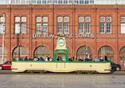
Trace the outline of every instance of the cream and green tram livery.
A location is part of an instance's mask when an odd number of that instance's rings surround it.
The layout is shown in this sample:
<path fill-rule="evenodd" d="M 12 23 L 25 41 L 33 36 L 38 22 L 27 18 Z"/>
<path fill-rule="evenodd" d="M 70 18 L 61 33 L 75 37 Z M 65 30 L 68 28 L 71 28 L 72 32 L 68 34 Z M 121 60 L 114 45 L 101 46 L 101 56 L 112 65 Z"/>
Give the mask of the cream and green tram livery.
<path fill-rule="evenodd" d="M 110 73 L 111 71 L 111 67 L 109 62 L 42 62 L 38 61 L 40 62 L 26 61 L 17 61 L 19 62 L 14 61 L 13 63 L 12 61 L 12 72 L 19 72 L 34 71 L 42 71 L 57 72 L 75 72 L 80 71 L 84 72 L 86 71 L 90 72 L 91 70 L 91 72 L 106 73 Z"/>
<path fill-rule="evenodd" d="M 59 37 L 57 42 L 57 46 L 54 52 L 54 56 L 53 60 L 46 61 L 42 59 L 36 60 L 16 60 L 12 61 L 12 72 L 18 72 L 35 71 L 41 71 L 58 72 L 75 72 L 80 71 L 84 72 L 87 71 L 93 72 L 104 73 L 110 73 L 111 71 L 111 66 L 110 62 L 104 61 L 101 62 L 97 61 L 99 62 L 91 61 L 78 61 L 76 60 L 70 61 L 68 57 L 68 53 L 69 51 L 66 47 L 66 45 L 65 38 L 61 37 Z"/>

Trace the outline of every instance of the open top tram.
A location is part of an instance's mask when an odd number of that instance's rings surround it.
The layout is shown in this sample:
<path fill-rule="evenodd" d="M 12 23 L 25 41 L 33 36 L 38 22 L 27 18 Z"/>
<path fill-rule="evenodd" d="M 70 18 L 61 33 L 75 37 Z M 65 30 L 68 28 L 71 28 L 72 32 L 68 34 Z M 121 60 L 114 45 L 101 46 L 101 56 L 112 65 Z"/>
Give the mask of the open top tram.
<path fill-rule="evenodd" d="M 33 71 L 42 71 L 57 72 L 72 72 L 81 71 L 85 72 L 83 71 L 88 71 L 102 73 L 110 73 L 111 71 L 111 63 L 107 61 L 100 61 L 102 62 L 98 61 L 99 62 L 93 61 L 73 61 L 69 60 L 68 55 L 68 49 L 66 47 L 66 42 L 64 37 L 59 37 L 57 41 L 57 46 L 54 52 L 54 58 L 53 60 L 45 61 L 43 59 L 35 60 L 25 60 L 27 61 L 14 60 L 12 63 L 12 72 L 18 72 Z"/>

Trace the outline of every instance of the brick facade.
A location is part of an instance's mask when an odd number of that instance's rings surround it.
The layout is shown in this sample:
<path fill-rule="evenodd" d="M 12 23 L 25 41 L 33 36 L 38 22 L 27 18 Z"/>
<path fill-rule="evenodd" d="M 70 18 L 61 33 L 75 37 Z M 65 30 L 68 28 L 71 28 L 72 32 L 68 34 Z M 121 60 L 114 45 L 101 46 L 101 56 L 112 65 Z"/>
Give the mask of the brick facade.
<path fill-rule="evenodd" d="M 57 16 L 69 16 L 70 20 L 70 31 L 69 29 L 70 34 L 74 34 L 78 32 L 78 17 L 81 16 L 90 16 L 91 18 L 91 32 L 94 36 L 94 38 L 77 38 L 73 36 L 71 37 L 66 38 L 67 47 L 68 47 L 70 51 L 69 56 L 72 57 L 72 56 L 76 57 L 76 53 L 79 47 L 82 46 L 88 46 L 91 48 L 93 57 L 97 57 L 99 56 L 98 53 L 99 49 L 103 46 L 110 46 L 113 50 L 114 54 L 113 61 L 117 63 L 120 63 L 120 58 L 119 53 L 121 48 L 125 46 L 125 34 L 121 34 L 120 31 L 120 18 L 121 16 L 125 16 L 125 6 L 123 5 L 0 5 L 0 16 L 2 16 L 2 14 L 5 14 L 6 20 L 6 30 L 5 39 L 6 57 L 7 59 L 11 59 L 12 57 L 12 53 L 14 49 L 17 45 L 17 35 L 14 34 L 14 17 L 17 16 L 26 16 L 27 18 L 27 30 L 26 34 L 20 34 L 19 37 L 20 45 L 27 47 L 28 51 L 28 57 L 33 57 L 33 55 L 35 48 L 41 45 L 42 45 L 46 46 L 49 50 L 51 58 L 52 56 L 53 58 L 53 52 L 56 46 L 56 42 L 57 38 L 33 38 L 33 34 L 35 33 L 35 17 L 38 16 L 48 16 L 49 20 L 48 25 L 49 23 L 48 29 L 48 33 L 53 33 L 51 34 L 57 35 Z M 111 16 L 112 18 L 112 29 L 110 34 L 102 34 L 99 32 L 99 28 L 100 16 Z M 1 46 L 2 37 L 0 34 L 0 44 Z"/>

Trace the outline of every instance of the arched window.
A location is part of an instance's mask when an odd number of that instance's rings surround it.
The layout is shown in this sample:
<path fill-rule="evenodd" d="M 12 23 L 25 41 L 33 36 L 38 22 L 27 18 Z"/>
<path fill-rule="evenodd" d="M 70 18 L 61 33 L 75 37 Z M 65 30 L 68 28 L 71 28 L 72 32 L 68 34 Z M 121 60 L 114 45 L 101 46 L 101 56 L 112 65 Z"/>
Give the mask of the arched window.
<path fill-rule="evenodd" d="M 120 64 L 125 67 L 125 46 L 121 48 L 119 53 L 120 57 Z"/>
<path fill-rule="evenodd" d="M 89 47 L 85 46 L 80 46 L 82 47 L 78 48 L 76 55 L 77 59 L 81 59 L 90 58 L 92 54 L 91 51 L 91 49 Z"/>
<path fill-rule="evenodd" d="M 28 56 L 28 52 L 27 48 L 26 48 L 22 46 L 18 46 L 13 49 L 12 57 L 15 58 L 24 58 L 24 57 Z"/>
<path fill-rule="evenodd" d="M 45 57 L 50 56 L 48 48 L 44 46 L 40 46 L 36 48 L 34 52 L 34 56 L 37 57 Z"/>
<path fill-rule="evenodd" d="M 102 46 L 99 50 L 98 54 L 99 52 L 99 57 L 103 57 L 107 56 L 109 59 L 113 59 L 114 55 L 113 49 L 109 46 Z"/>

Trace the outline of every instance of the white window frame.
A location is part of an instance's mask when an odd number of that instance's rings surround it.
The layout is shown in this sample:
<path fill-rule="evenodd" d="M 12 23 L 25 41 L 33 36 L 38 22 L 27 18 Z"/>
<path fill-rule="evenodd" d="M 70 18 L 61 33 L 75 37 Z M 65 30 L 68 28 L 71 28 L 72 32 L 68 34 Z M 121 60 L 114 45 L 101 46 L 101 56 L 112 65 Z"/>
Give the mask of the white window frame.
<path fill-rule="evenodd" d="M 100 16 L 100 18 L 99 29 L 99 33 L 102 34 L 111 34 L 112 32 L 112 16 Z M 100 29 L 100 23 L 104 23 L 104 32 L 101 32 Z M 106 32 L 107 29 L 106 26 L 107 28 L 106 24 L 106 23 L 110 23 L 110 32 Z M 106 18 L 109 17 L 111 18 L 111 21 L 109 22 L 106 21 Z M 104 17 L 104 20 L 102 21 L 101 22 L 101 17 Z"/>
<path fill-rule="evenodd" d="M 14 34 L 26 34 L 27 32 L 27 20 L 26 16 L 15 16 L 14 19 L 15 19 L 14 22 Z M 21 28 L 23 28 L 22 24 L 24 24 L 25 22 L 26 27 L 25 28 L 25 32 L 21 30 L 24 30 Z M 22 18 L 25 18 L 23 21 Z M 19 20 L 16 19 L 19 18 Z M 16 26 L 17 25 L 19 26 Z"/>
<path fill-rule="evenodd" d="M 122 29 L 124 25 L 124 28 L 125 28 L 125 16 L 121 16 L 120 19 L 120 32 L 121 34 L 125 34 L 125 29 L 124 29 Z M 123 21 L 122 19 L 123 17 Z"/>
<path fill-rule="evenodd" d="M 48 16 L 36 16 L 35 20 L 36 19 L 36 28 L 35 33 L 37 34 L 41 34 L 48 33 L 48 27 L 49 29 L 48 24 L 49 26 L 48 22 L 49 24 L 48 20 Z M 40 29 L 36 29 L 38 28 L 37 25 L 40 24 L 39 27 L 41 24 L 41 28 Z M 46 24 L 47 26 L 46 25 L 47 28 L 46 33 L 44 28 L 45 26 Z M 41 20 L 37 20 L 39 18 Z"/>
<path fill-rule="evenodd" d="M 91 16 L 79 16 L 78 18 L 78 33 L 81 34 L 90 34 L 91 32 Z M 83 24 L 83 29 L 81 33 L 79 30 L 80 27 L 79 26 L 80 26 L 79 24 Z M 86 27 L 87 29 L 86 22 L 88 24 L 89 22 L 89 32 L 87 32 L 87 31 Z M 89 17 L 89 20 L 86 19 Z M 83 19 L 80 19 L 81 18 Z"/>

